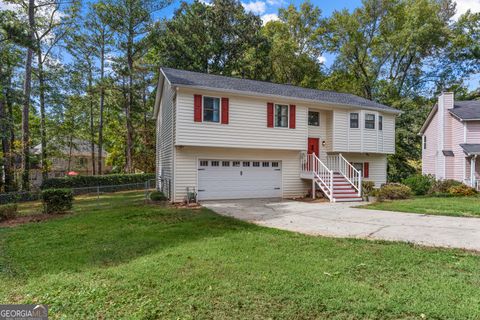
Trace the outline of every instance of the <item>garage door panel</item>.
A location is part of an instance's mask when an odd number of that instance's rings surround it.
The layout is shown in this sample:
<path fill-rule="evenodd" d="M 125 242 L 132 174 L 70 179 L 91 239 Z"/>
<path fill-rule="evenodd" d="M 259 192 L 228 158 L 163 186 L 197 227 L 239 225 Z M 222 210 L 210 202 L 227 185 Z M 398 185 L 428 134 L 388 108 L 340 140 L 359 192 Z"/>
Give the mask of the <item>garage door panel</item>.
<path fill-rule="evenodd" d="M 218 199 L 261 198 L 268 197 L 282 197 L 282 192 L 281 187 L 282 175 L 280 161 L 275 161 L 276 167 L 271 166 L 272 161 L 253 160 L 259 162 L 260 166 L 253 167 L 253 161 L 237 160 L 233 159 L 228 162 L 229 166 L 222 165 L 225 160 L 214 160 L 199 160 L 198 183 L 198 200 Z M 240 161 L 241 166 L 232 166 L 233 161 Z M 212 162 L 219 164 L 219 166 L 211 166 Z M 251 166 L 245 166 L 243 162 L 248 162 Z M 267 166 L 262 166 L 264 161 Z"/>

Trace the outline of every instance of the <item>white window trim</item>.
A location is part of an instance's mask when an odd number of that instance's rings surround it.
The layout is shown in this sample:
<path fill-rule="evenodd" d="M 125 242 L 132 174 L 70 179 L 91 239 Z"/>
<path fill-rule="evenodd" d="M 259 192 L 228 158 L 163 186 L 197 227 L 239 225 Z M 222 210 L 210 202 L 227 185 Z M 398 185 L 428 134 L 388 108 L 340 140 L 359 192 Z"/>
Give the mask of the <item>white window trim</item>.
<path fill-rule="evenodd" d="M 384 119 L 383 115 L 381 115 L 377 114 L 378 131 L 383 131 L 384 121 Z M 382 119 L 381 124 L 381 130 L 380 127 L 380 118 Z"/>
<path fill-rule="evenodd" d="M 307 121 L 308 126 L 316 128 L 320 128 L 321 118 L 321 116 L 320 111 L 315 110 L 311 110 L 309 109 L 307 113 Z M 318 115 L 318 125 L 311 125 L 308 123 L 309 119 L 309 115 L 308 114 L 310 112 L 316 112 Z"/>
<path fill-rule="evenodd" d="M 348 128 L 356 130 L 361 128 L 361 121 L 360 112 L 349 112 L 348 121 Z M 352 127 L 351 124 L 351 115 L 353 114 L 357 114 L 357 123 L 358 123 L 357 127 Z"/>
<path fill-rule="evenodd" d="M 202 123 L 217 124 L 221 124 L 222 118 L 222 108 L 221 104 L 222 102 L 221 97 L 208 95 L 202 95 Z M 219 99 L 219 120 L 218 122 L 205 120 L 204 118 L 205 98 L 214 98 Z"/>
<path fill-rule="evenodd" d="M 289 129 L 290 127 L 290 106 L 289 104 L 275 103 L 274 104 L 273 116 L 274 128 L 283 129 Z M 276 106 L 287 106 L 287 126 L 283 127 L 279 126 L 276 125 Z"/>
<path fill-rule="evenodd" d="M 363 128 L 367 130 L 375 130 L 377 129 L 376 125 L 377 119 L 377 115 L 374 113 L 365 113 L 363 124 Z M 374 127 L 372 128 L 367 128 L 366 126 L 367 116 L 369 115 L 373 115 L 374 119 L 373 120 Z"/>

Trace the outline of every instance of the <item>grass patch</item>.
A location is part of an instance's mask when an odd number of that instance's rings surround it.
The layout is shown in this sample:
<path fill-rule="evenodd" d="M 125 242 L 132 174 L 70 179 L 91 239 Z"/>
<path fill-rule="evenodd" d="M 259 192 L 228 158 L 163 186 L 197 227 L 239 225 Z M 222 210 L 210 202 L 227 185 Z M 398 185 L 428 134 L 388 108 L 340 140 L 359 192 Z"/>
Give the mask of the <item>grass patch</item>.
<path fill-rule="evenodd" d="M 411 199 L 379 202 L 374 203 L 362 206 L 359 206 L 362 208 L 380 210 L 394 211 L 415 213 L 437 215 L 471 217 L 480 217 L 480 197 L 416 197 Z"/>
<path fill-rule="evenodd" d="M 463 251 L 425 248 L 399 243 L 316 237 L 261 227 L 217 215 L 206 209 L 195 210 L 164 208 L 143 203 L 143 193 L 130 192 L 103 197 L 99 200 L 92 198 L 81 198 L 75 202 L 73 214 L 55 220 L 0 229 L 0 303 L 45 303 L 49 305 L 51 318 L 105 318 L 152 319 L 165 318 L 304 319 L 414 319 L 423 316 L 436 319 L 474 319 L 480 315 L 480 256 Z"/>

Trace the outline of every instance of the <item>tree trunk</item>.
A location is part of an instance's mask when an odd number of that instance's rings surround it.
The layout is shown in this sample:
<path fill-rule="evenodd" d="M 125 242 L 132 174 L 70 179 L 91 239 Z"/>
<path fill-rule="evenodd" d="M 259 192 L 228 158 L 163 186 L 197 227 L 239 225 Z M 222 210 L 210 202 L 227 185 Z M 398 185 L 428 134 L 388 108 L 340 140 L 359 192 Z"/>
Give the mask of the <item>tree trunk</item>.
<path fill-rule="evenodd" d="M 30 106 L 31 84 L 33 49 L 28 47 L 25 65 L 25 76 L 23 90 L 23 94 L 24 102 L 23 100 L 22 119 L 22 190 L 30 190 L 29 177 L 30 164 L 29 125 L 29 112 Z M 33 45 L 34 39 L 34 31 L 35 23 L 34 10 L 35 0 L 29 0 L 28 14 L 29 26 L 29 37 L 31 41 L 31 45 Z"/>
<path fill-rule="evenodd" d="M 14 135 L 13 108 L 12 103 L 10 97 L 10 90 L 12 87 L 12 78 L 10 77 L 8 81 L 8 86 L 7 90 L 5 94 L 6 108 L 4 111 L 7 113 L 5 117 L 7 125 L 5 127 L 6 136 L 5 149 L 3 150 L 5 159 L 5 167 L 4 171 L 5 177 L 5 192 L 11 192 L 15 191 L 14 180 L 14 175 L 13 166 L 14 162 L 13 159 L 12 150 L 14 142 Z"/>
<path fill-rule="evenodd" d="M 133 145 L 133 130 L 131 118 L 131 113 L 133 106 L 134 101 L 133 84 L 133 28 L 129 35 L 127 46 L 128 77 L 128 99 L 125 111 L 126 119 L 127 138 L 126 159 L 126 169 L 127 173 L 132 173 L 133 171 L 132 153 Z"/>
<path fill-rule="evenodd" d="M 97 157 L 98 165 L 98 173 L 99 175 L 103 174 L 102 162 L 103 156 L 103 123 L 104 101 L 105 92 L 104 89 L 104 67 L 105 45 L 105 41 L 103 36 L 102 38 L 102 44 L 100 52 L 100 103 L 99 118 L 98 141 L 98 153 Z"/>
<path fill-rule="evenodd" d="M 73 144 L 73 135 L 70 135 L 69 140 L 69 153 L 68 157 L 67 174 L 71 171 L 71 162 L 72 158 Z"/>
<path fill-rule="evenodd" d="M 89 65 L 88 89 L 89 100 L 90 106 L 90 125 L 91 153 L 92 171 L 92 175 L 96 175 L 95 164 L 95 143 L 94 118 L 93 111 L 94 113 L 93 100 L 93 95 L 92 84 L 93 80 L 92 71 L 92 67 L 93 66 Z"/>
<path fill-rule="evenodd" d="M 0 131 L 2 148 L 2 152 L 0 155 L 0 192 L 4 191 L 4 187 L 6 183 L 3 178 L 5 169 L 7 167 L 6 162 L 7 154 L 5 151 L 8 138 L 7 136 L 6 123 L 5 110 L 4 112 L 5 105 L 3 95 L 4 94 L 0 93 Z"/>
<path fill-rule="evenodd" d="M 41 150 L 41 157 L 40 159 L 42 175 L 42 181 L 45 181 L 48 177 L 47 152 L 46 129 L 45 101 L 45 77 L 43 67 L 43 62 L 41 49 L 39 41 L 37 44 L 37 57 L 38 69 L 39 91 L 40 117 L 40 128 Z"/>

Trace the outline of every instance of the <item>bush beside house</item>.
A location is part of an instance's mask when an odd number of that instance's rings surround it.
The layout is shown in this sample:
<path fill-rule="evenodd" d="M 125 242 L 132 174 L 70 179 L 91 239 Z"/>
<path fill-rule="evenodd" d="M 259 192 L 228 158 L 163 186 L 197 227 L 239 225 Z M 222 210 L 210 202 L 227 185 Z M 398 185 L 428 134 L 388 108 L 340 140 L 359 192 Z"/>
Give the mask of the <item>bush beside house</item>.
<path fill-rule="evenodd" d="M 44 209 L 44 213 L 63 213 L 68 211 L 72 208 L 73 204 L 73 193 L 71 189 L 61 188 L 63 189 L 49 189 L 43 190 L 41 196 Z"/>
<path fill-rule="evenodd" d="M 150 193 L 150 200 L 155 201 L 167 201 L 168 199 L 163 192 L 157 191 L 155 191 Z"/>
<path fill-rule="evenodd" d="M 431 175 L 425 175 L 417 174 L 409 177 L 403 180 L 402 183 L 409 187 L 412 191 L 414 195 L 426 195 L 431 189 L 435 181 L 435 178 Z"/>
<path fill-rule="evenodd" d="M 473 196 L 477 194 L 478 192 L 473 188 L 464 184 L 459 185 L 453 186 L 448 189 L 448 193 L 451 195 L 456 196 Z"/>
<path fill-rule="evenodd" d="M 376 192 L 377 198 L 378 201 L 391 200 L 407 199 L 411 197 L 412 195 L 412 190 L 408 186 L 398 183 L 389 183 L 384 185 Z"/>

